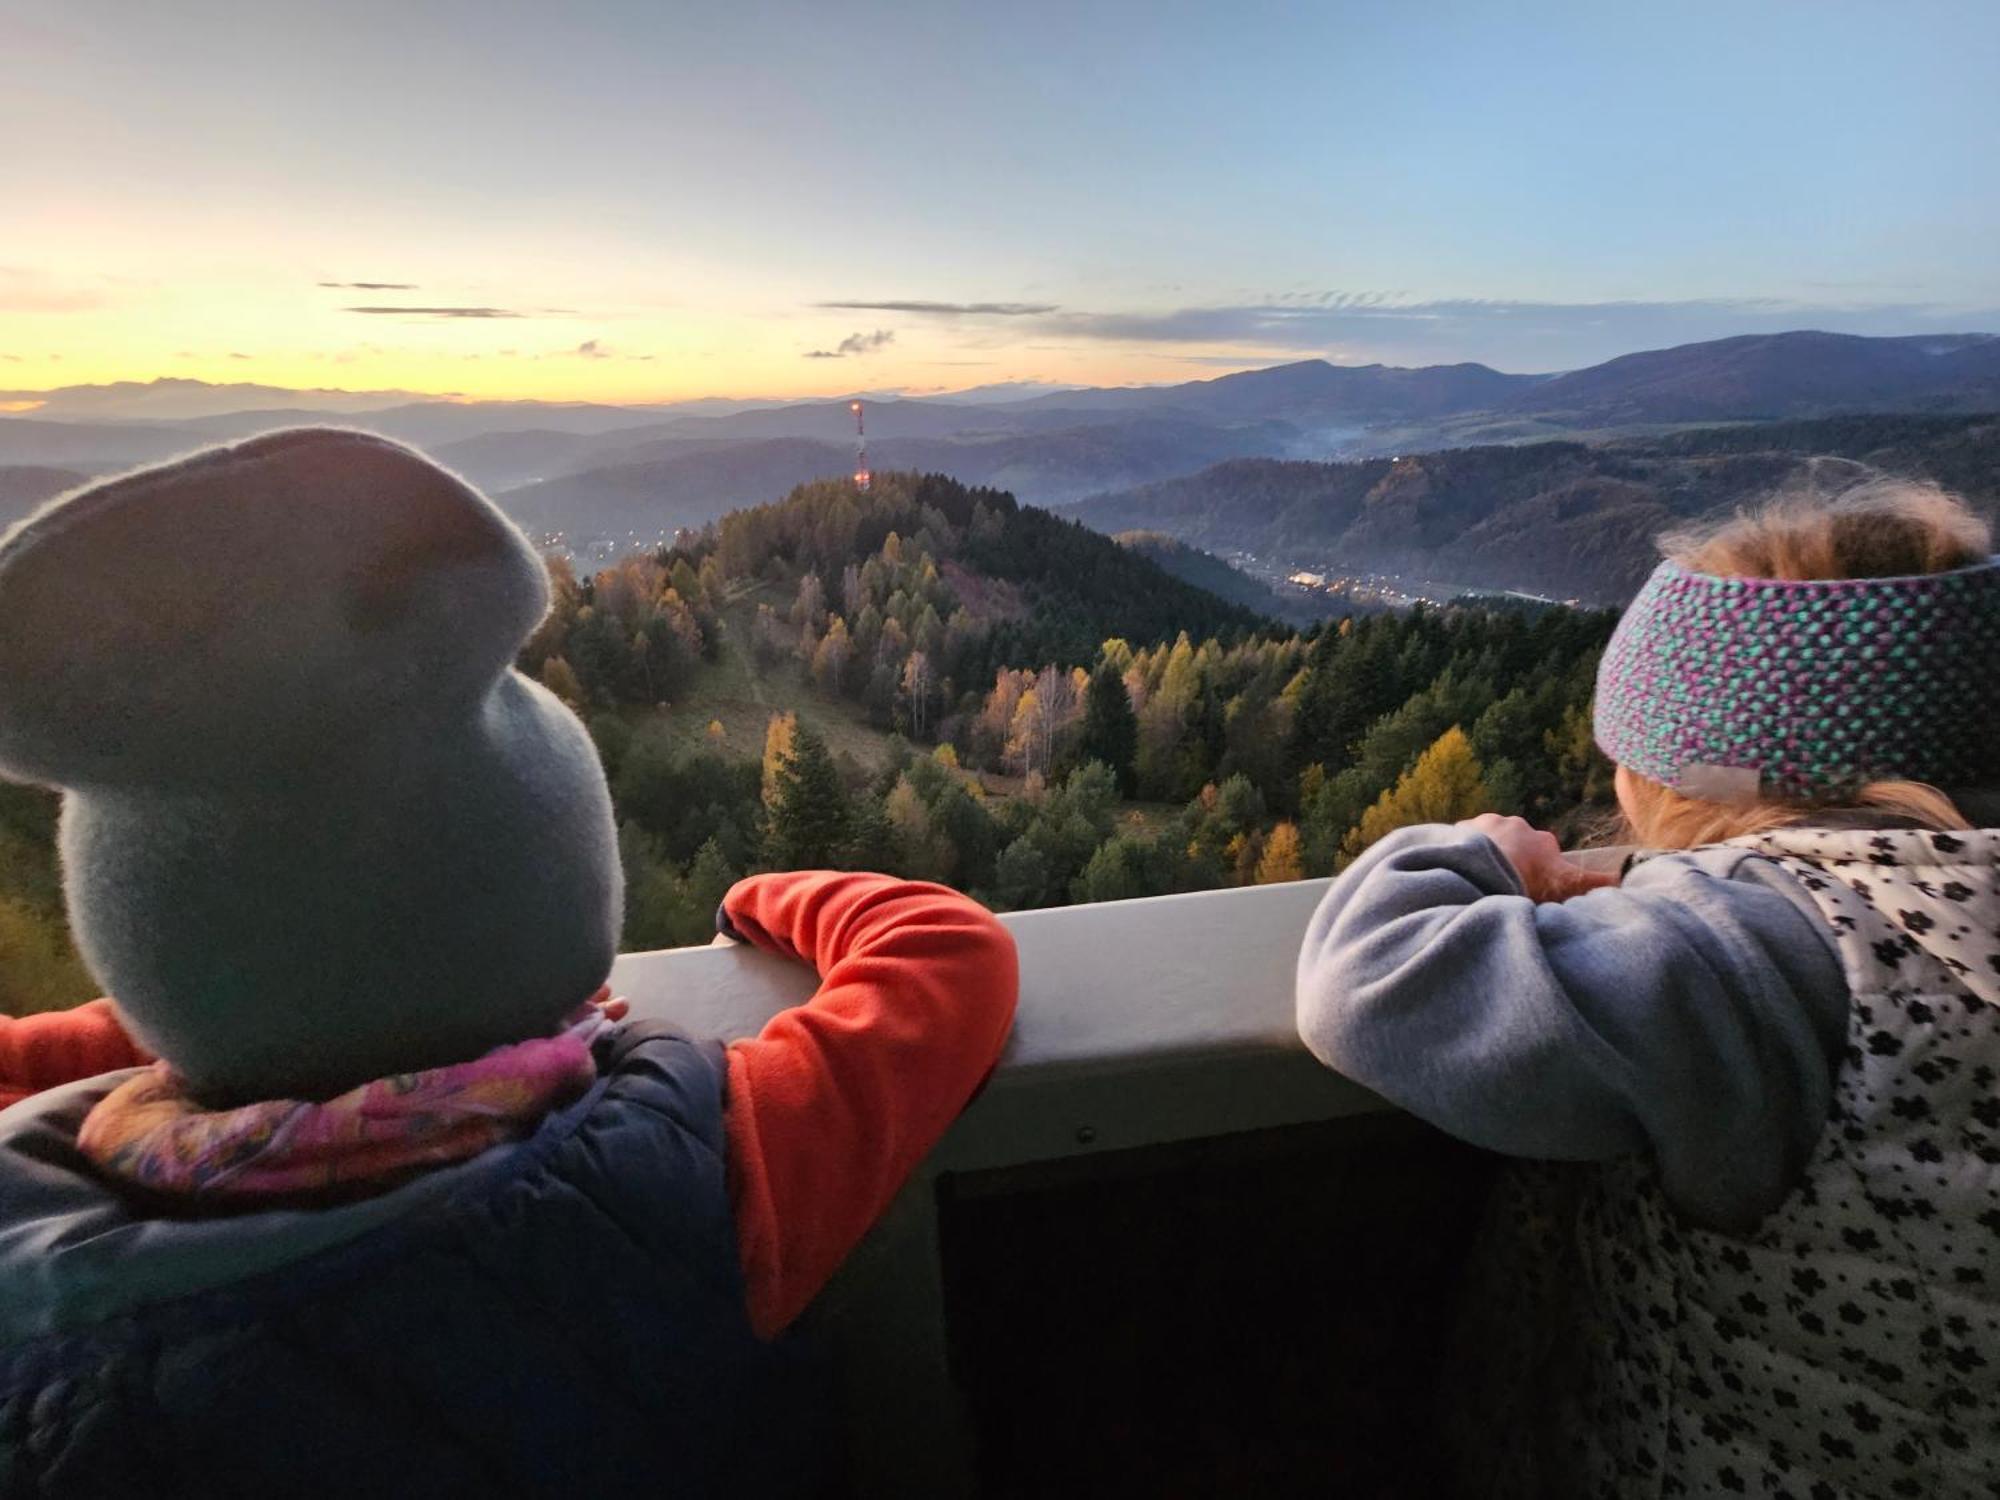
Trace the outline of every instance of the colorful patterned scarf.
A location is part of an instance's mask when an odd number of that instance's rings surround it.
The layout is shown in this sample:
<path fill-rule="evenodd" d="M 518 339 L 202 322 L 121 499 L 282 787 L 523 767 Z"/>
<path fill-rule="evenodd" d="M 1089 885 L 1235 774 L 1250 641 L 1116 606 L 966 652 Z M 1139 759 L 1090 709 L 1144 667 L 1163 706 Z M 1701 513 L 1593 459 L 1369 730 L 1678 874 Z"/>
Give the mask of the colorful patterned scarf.
<path fill-rule="evenodd" d="M 87 1116 L 78 1136 L 79 1149 L 106 1174 L 153 1192 L 247 1205 L 258 1200 L 380 1191 L 434 1166 L 460 1161 L 530 1133 L 549 1111 L 581 1095 L 597 1076 L 590 1041 L 615 1012 L 605 989 L 571 1017 L 564 1032 L 501 1047 L 474 1061 L 375 1080 L 321 1103 L 274 1099 L 223 1111 L 207 1111 L 189 1095 L 184 1082 L 164 1060 L 115 1087 Z"/>

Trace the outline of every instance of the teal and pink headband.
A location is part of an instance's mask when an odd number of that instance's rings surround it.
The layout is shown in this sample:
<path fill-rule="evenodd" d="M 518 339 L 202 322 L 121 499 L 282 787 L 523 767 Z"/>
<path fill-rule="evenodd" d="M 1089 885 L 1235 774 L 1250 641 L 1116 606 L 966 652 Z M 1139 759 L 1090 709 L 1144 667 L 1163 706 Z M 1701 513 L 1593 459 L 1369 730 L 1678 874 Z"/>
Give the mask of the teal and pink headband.
<path fill-rule="evenodd" d="M 1836 800 L 1869 780 L 1910 778 L 1949 789 L 2000 786 L 2000 559 L 1946 573 L 1878 579 L 1791 581 L 1716 577 L 1663 562 L 1626 611 L 1605 653 L 1598 676 L 1595 716 L 1596 741 L 1613 762 L 1691 796 L 1739 802 L 1759 796 L 1808 801 Z"/>

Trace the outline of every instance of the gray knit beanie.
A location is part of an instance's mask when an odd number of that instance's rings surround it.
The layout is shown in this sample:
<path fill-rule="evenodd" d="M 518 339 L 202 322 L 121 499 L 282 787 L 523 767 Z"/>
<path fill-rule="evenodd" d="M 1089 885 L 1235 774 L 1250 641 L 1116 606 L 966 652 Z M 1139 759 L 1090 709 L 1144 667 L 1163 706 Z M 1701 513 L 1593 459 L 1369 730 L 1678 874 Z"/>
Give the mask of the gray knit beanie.
<path fill-rule="evenodd" d="M 605 979 L 617 946 L 621 885 L 611 806 L 594 747 L 575 716 L 510 664 L 549 603 L 545 572 L 529 543 L 488 500 L 413 451 L 357 431 L 302 429 L 268 435 L 107 481 L 57 501 L 0 537 L 0 774 L 64 790 L 61 844 L 70 921 L 86 960 L 138 1032 L 209 1103 L 329 1095 L 378 1076 L 470 1059 L 495 1046 L 552 1030 Z"/>

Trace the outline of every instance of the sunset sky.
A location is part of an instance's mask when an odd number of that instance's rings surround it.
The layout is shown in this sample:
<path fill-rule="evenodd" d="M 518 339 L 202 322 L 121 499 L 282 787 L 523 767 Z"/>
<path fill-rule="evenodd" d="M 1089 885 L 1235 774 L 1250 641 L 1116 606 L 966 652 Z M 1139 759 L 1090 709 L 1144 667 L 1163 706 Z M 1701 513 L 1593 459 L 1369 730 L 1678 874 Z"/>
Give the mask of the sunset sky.
<path fill-rule="evenodd" d="M 1564 369 L 1639 348 L 1762 329 L 2000 330 L 2000 5 L 1832 0 L 1557 4 L 978 3 L 822 4 L 461 0 L 0 0 L 0 403 L 52 385 L 163 377 L 600 401 L 948 389 L 1011 380 L 1118 383 L 1187 379 L 1300 357 L 1416 364 L 1475 359 L 1509 370 Z"/>

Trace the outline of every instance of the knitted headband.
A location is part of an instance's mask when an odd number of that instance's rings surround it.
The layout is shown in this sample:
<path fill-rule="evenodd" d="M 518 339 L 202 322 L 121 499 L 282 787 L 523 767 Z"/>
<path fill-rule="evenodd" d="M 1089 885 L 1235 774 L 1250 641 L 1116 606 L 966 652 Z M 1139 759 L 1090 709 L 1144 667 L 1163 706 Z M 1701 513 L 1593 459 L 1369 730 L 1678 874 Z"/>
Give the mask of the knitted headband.
<path fill-rule="evenodd" d="M 1613 762 L 1689 795 L 1718 801 L 1834 799 L 1873 779 L 1915 779 L 1950 788 L 2000 784 L 2000 558 L 1947 573 L 1876 579 L 1793 581 L 1710 576 L 1663 562 L 1627 609 L 1604 655 L 1598 676 L 1595 718 L 1596 741 Z"/>

